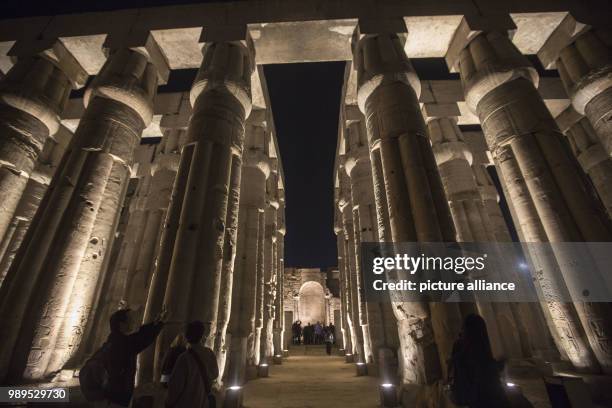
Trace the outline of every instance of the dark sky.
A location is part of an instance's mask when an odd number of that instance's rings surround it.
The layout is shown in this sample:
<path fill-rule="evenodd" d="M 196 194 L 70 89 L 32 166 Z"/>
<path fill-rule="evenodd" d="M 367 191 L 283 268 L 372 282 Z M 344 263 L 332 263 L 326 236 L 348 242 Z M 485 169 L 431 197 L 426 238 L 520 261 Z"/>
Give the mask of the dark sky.
<path fill-rule="evenodd" d="M 337 265 L 336 240 L 333 230 L 333 168 L 336 146 L 341 91 L 345 62 L 320 63 L 266 65 L 265 70 L 284 171 L 286 190 L 286 212 L 287 234 L 285 238 L 285 265 L 290 266 L 325 267 Z"/>

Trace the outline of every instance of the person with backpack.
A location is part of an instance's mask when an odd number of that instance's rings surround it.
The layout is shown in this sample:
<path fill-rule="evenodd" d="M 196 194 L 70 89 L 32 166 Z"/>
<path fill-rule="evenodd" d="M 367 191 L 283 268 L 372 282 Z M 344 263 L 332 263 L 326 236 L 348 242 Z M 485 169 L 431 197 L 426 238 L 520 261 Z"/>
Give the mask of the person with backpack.
<path fill-rule="evenodd" d="M 130 309 L 121 309 L 112 314 L 110 320 L 110 333 L 106 343 L 101 350 L 105 350 L 104 365 L 107 372 L 107 383 L 104 389 L 105 398 L 109 407 L 127 407 L 131 401 L 134 389 L 137 355 L 153 343 L 164 326 L 164 321 L 166 314 L 165 308 L 154 321 L 143 325 L 136 331 L 131 334 L 132 318 Z"/>
<path fill-rule="evenodd" d="M 325 337 L 326 351 L 327 355 L 331 355 L 332 350 L 332 346 L 334 342 L 334 335 L 332 331 L 329 328 L 324 331 L 325 335 Z"/>
<path fill-rule="evenodd" d="M 472 408 L 509 408 L 510 404 L 501 381 L 501 373 L 504 364 L 493 358 L 485 321 L 480 315 L 470 314 L 465 319 L 462 331 L 458 339 L 454 344 L 449 364 L 449 382 L 452 402 L 457 405 Z"/>
<path fill-rule="evenodd" d="M 208 337 L 211 325 L 206 325 L 200 321 L 193 321 L 186 325 L 185 334 L 188 343 L 186 351 L 178 357 L 168 384 L 168 391 L 165 404 L 167 408 L 216 408 L 216 402 L 212 390 L 212 386 L 219 374 L 216 356 L 212 350 L 202 345 L 202 339 Z"/>

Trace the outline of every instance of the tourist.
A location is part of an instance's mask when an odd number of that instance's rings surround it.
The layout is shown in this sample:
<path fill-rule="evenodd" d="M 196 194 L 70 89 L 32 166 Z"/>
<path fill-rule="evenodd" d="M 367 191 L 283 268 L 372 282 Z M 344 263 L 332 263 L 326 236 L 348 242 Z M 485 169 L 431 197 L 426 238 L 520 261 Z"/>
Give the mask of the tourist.
<path fill-rule="evenodd" d="M 184 333 L 188 343 L 187 350 L 178 357 L 168 384 L 168 392 L 166 400 L 166 408 L 215 408 L 216 404 L 215 398 L 212 392 L 212 386 L 219 374 L 216 357 L 212 349 L 202 346 L 202 339 L 208 337 L 211 325 L 206 325 L 200 321 L 189 322 Z"/>
<path fill-rule="evenodd" d="M 492 353 L 485 321 L 479 315 L 471 314 L 466 317 L 460 337 L 454 344 L 449 365 L 449 380 L 451 387 L 451 398 L 455 404 L 475 408 L 495 407 L 504 408 L 510 406 L 502 385 L 500 374 L 503 368 L 503 364 L 494 359 Z"/>
<path fill-rule="evenodd" d="M 303 330 L 304 338 L 304 344 L 313 344 L 314 331 L 314 327 L 312 326 L 310 322 L 309 321 L 306 327 L 304 327 L 304 332 Z"/>
<path fill-rule="evenodd" d="M 334 335 L 332 331 L 328 328 L 325 332 L 325 339 L 326 351 L 327 355 L 331 355 L 332 347 L 334 340 Z"/>
<path fill-rule="evenodd" d="M 315 339 L 315 344 L 322 344 L 323 340 L 323 328 L 319 321 L 317 321 L 314 327 L 314 332 L 315 336 L 314 341 Z"/>
<path fill-rule="evenodd" d="M 331 324 L 330 322 L 330 326 L 329 324 L 328 328 L 334 335 L 334 345 L 335 343 L 335 327 L 332 322 Z"/>
<path fill-rule="evenodd" d="M 109 345 L 108 359 L 106 368 L 108 373 L 108 384 L 105 389 L 109 406 L 115 406 L 124 407 L 129 405 L 133 395 L 137 355 L 153 343 L 163 327 L 166 314 L 165 307 L 153 322 L 141 326 L 138 331 L 131 333 L 132 318 L 130 309 L 121 309 L 112 314 L 110 321 L 111 332 L 107 341 Z"/>
<path fill-rule="evenodd" d="M 186 351 L 187 341 L 183 334 L 184 333 L 179 333 L 175 338 L 171 344 L 170 348 L 164 358 L 162 365 L 161 378 L 160 382 L 166 387 L 173 369 L 178 358 L 182 353 Z"/>

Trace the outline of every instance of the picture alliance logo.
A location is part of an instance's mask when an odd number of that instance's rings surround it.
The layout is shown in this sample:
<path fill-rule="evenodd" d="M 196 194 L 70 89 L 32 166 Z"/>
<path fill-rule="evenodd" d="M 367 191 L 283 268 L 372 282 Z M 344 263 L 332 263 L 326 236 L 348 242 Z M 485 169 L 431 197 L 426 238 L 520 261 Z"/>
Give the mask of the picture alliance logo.
<path fill-rule="evenodd" d="M 459 275 L 473 271 L 482 271 L 486 267 L 485 262 L 487 258 L 487 253 L 477 256 L 430 256 L 423 254 L 417 256 L 413 256 L 406 254 L 398 254 L 388 257 L 374 257 L 372 270 L 374 274 L 379 275 L 389 271 L 404 271 L 413 275 L 418 272 L 451 271 Z"/>

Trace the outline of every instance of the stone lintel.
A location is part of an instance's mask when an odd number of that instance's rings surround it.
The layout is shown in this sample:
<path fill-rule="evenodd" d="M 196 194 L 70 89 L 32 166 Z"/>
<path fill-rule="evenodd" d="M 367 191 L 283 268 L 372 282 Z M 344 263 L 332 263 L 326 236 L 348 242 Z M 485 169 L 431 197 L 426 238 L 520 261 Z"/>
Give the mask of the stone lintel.
<path fill-rule="evenodd" d="M 403 46 L 405 45 L 408 31 L 405 21 L 401 16 L 396 18 L 359 18 L 358 21 L 353 39 L 353 43 L 356 44 L 358 40 L 362 38 L 366 35 L 383 34 L 397 34 Z"/>
<path fill-rule="evenodd" d="M 425 118 L 455 117 L 462 116 L 457 103 L 424 103 L 422 106 L 422 112 Z"/>
<path fill-rule="evenodd" d="M 565 133 L 574 125 L 584 117 L 577 112 L 570 104 L 566 109 L 559 114 L 555 119 L 557 124 L 562 132 Z"/>
<path fill-rule="evenodd" d="M 178 103 L 176 111 L 163 114 L 160 123 L 160 128 L 175 129 L 180 128 L 184 128 L 188 127 L 188 126 L 192 111 L 192 108 L 189 99 L 189 93 L 185 91 L 182 95 Z"/>
<path fill-rule="evenodd" d="M 16 41 L 6 55 L 18 58 L 39 54 L 51 61 L 62 70 L 71 82 L 73 87 L 76 89 L 82 88 L 87 81 L 88 75 L 86 71 L 77 60 L 60 39 L 51 37 L 37 40 Z"/>
<path fill-rule="evenodd" d="M 265 109 L 253 109 L 250 114 L 248 118 L 248 123 L 253 125 L 256 126 L 263 127 L 265 128 L 267 124 L 267 110 Z"/>
<path fill-rule="evenodd" d="M 447 66 L 451 72 L 457 72 L 457 65 L 461 51 L 477 36 L 481 33 L 494 31 L 507 32 L 511 35 L 517 27 L 509 14 L 492 14 L 487 16 L 471 15 L 465 15 L 461 21 L 450 42 L 445 58 Z"/>
<path fill-rule="evenodd" d="M 247 25 L 240 24 L 238 25 L 209 25 L 204 27 L 201 33 L 199 43 L 215 42 L 226 42 L 235 41 L 246 42 L 250 40 L 250 36 Z"/>
<path fill-rule="evenodd" d="M 155 67 L 158 74 L 159 85 L 167 84 L 170 72 L 170 66 L 159 45 L 149 30 L 138 30 L 125 35 L 116 34 L 112 33 L 107 36 L 103 47 L 110 50 L 128 47 L 144 54 Z"/>

